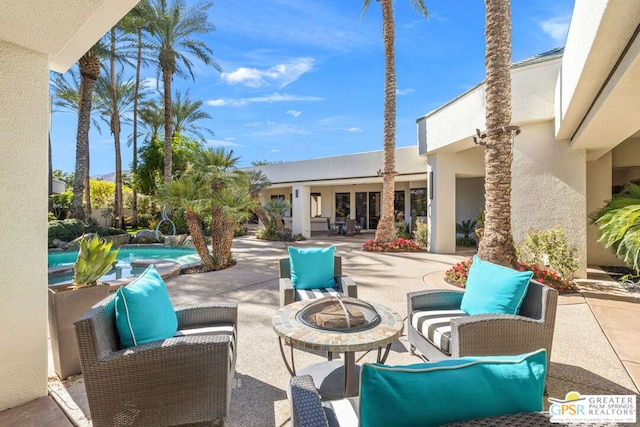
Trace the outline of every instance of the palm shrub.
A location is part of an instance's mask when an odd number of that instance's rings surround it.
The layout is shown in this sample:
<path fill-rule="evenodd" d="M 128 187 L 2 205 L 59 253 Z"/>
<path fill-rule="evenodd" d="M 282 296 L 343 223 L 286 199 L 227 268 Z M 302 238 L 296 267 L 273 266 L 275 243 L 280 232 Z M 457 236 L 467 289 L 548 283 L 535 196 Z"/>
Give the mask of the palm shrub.
<path fill-rule="evenodd" d="M 415 225 L 415 229 L 413 231 L 413 237 L 416 242 L 422 247 L 426 247 L 428 244 L 428 226 L 426 222 L 422 221 L 416 221 Z"/>
<path fill-rule="evenodd" d="M 100 239 L 94 235 L 92 239 L 83 239 L 81 240 L 77 259 L 73 267 L 74 272 L 74 276 L 73 280 L 75 288 L 78 289 L 97 285 L 97 280 L 111 270 L 118 254 L 118 250 L 111 251 L 112 241 L 108 242 Z"/>
<path fill-rule="evenodd" d="M 463 236 L 457 239 L 457 243 L 461 246 L 471 246 L 475 245 L 476 241 L 469 236 L 473 233 L 476 224 L 475 220 L 468 219 L 456 224 L 456 233 Z"/>
<path fill-rule="evenodd" d="M 290 203 L 282 199 L 272 199 L 265 204 L 262 208 L 268 219 L 268 223 L 266 225 L 266 234 L 271 236 L 279 234 L 281 238 L 277 239 L 268 239 L 271 240 L 282 240 L 284 233 L 284 227 L 283 216 L 287 213 L 291 206 Z"/>
<path fill-rule="evenodd" d="M 521 262 L 526 264 L 549 268 L 560 275 L 563 279 L 571 280 L 574 273 L 580 268 L 579 259 L 576 255 L 577 249 L 569 246 L 564 232 L 558 225 L 548 230 L 531 230 L 527 232 L 521 245 L 517 249 L 518 257 Z"/>
<path fill-rule="evenodd" d="M 599 234 L 598 241 L 604 244 L 607 248 L 611 247 L 615 252 L 616 256 L 624 261 L 628 267 L 634 271 L 636 276 L 640 275 L 640 186 L 629 182 L 621 193 L 617 194 L 598 211 L 591 215 L 591 219 L 599 228 Z"/>

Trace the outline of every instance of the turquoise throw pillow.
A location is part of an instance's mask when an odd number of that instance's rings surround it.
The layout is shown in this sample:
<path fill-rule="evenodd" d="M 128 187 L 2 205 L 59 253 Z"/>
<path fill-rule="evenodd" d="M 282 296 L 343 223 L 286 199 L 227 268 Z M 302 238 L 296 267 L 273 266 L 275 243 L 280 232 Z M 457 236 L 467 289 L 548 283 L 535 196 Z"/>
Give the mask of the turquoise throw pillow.
<path fill-rule="evenodd" d="M 291 278 L 294 288 L 299 289 L 310 289 L 329 288 L 335 286 L 334 273 L 334 260 L 335 246 L 331 246 L 326 248 L 301 248 L 289 247 Z"/>
<path fill-rule="evenodd" d="M 543 396 L 546 373 L 546 351 L 542 349 L 535 352 L 514 356 L 486 356 L 444 360 L 439 362 L 404 366 L 387 366 L 379 364 L 365 364 L 361 370 L 360 391 L 360 427 L 417 426 L 426 427 L 467 420 L 523 412 L 534 412 L 543 410 Z"/>
<path fill-rule="evenodd" d="M 533 273 L 529 271 L 520 272 L 509 268 L 488 262 L 474 256 L 468 275 L 464 294 L 461 303 L 461 309 L 470 315 L 485 314 L 518 314 L 528 288 L 529 283 Z"/>
<path fill-rule="evenodd" d="M 117 290 L 115 299 L 116 323 L 122 347 L 129 347 L 172 337 L 176 333 L 178 325 L 176 313 L 172 305 L 164 282 L 154 266 L 150 265 L 139 277 L 128 285 L 121 287 Z"/>

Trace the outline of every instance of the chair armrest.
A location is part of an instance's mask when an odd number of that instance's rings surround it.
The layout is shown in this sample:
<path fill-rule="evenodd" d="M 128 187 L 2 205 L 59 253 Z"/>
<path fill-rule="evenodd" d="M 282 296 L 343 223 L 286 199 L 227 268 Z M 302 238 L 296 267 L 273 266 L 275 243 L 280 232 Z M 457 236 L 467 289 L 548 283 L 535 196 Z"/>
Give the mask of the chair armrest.
<path fill-rule="evenodd" d="M 321 404 L 320 397 L 315 387 L 312 377 L 307 374 L 302 376 L 296 376 L 292 377 L 289 383 L 289 388 L 292 423 L 293 427 L 328 427 L 328 422 L 324 410 Z"/>
<path fill-rule="evenodd" d="M 464 291 L 458 290 L 432 289 L 409 293 L 407 295 L 408 310 L 407 313 L 409 315 L 415 310 L 444 309 L 459 309 Z"/>
<path fill-rule="evenodd" d="M 180 306 L 175 309 L 178 321 L 178 329 L 185 329 L 218 324 L 228 324 L 237 325 L 237 303 L 233 302 L 218 301 L 209 303 L 184 306 Z"/>
<path fill-rule="evenodd" d="M 357 286 L 353 279 L 346 275 L 338 275 L 340 276 L 335 276 L 336 288 L 345 295 L 353 298 L 357 298 Z"/>
<path fill-rule="evenodd" d="M 547 347 L 548 332 L 545 327 L 544 322 L 519 315 L 499 314 L 486 314 L 469 316 L 451 319 L 451 357 L 460 357 L 471 355 L 475 356 L 505 354 L 518 354 L 543 348 L 551 349 Z"/>
<path fill-rule="evenodd" d="M 281 307 L 285 306 L 294 302 L 295 298 L 295 291 L 292 282 L 290 278 L 279 278 L 280 304 Z"/>

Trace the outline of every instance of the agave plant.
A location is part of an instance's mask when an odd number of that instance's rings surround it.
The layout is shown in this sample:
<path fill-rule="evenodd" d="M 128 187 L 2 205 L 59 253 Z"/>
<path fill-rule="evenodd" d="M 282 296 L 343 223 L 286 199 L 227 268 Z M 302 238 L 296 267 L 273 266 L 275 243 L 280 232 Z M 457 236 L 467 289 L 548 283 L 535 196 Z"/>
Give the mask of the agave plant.
<path fill-rule="evenodd" d="M 76 289 L 96 286 L 98 279 L 111 270 L 117 256 L 118 250 L 111 251 L 113 242 L 108 242 L 101 239 L 94 235 L 91 239 L 84 239 L 80 240 L 80 248 L 76 262 L 73 267 L 74 273 L 74 285 Z"/>

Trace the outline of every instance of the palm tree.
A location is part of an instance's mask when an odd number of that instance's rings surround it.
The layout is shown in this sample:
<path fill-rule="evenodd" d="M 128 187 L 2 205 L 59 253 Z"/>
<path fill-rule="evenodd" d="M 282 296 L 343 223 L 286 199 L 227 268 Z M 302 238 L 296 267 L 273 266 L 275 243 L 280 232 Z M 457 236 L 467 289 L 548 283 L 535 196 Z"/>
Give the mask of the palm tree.
<path fill-rule="evenodd" d="M 119 25 L 128 33 L 134 33 L 136 36 L 135 47 L 136 45 L 136 64 L 133 112 L 133 125 L 131 141 L 133 154 L 132 167 L 132 173 L 135 179 L 137 172 L 137 167 L 138 155 L 137 151 L 139 98 L 142 65 L 151 62 L 150 56 L 143 42 L 143 32 L 149 23 L 151 15 L 150 7 L 147 0 L 142 0 L 121 20 Z M 137 188 L 134 184 L 132 198 L 132 225 L 136 229 L 138 212 L 137 203 Z"/>
<path fill-rule="evenodd" d="M 382 6 L 383 34 L 385 57 L 385 89 L 384 108 L 383 167 L 380 173 L 383 177 L 382 214 L 376 229 L 375 240 L 386 243 L 395 241 L 397 237 L 395 226 L 394 208 L 395 172 L 395 145 L 396 123 L 396 84 L 395 61 L 395 50 L 394 45 L 395 33 L 392 0 L 378 0 Z M 424 16 L 428 18 L 428 13 L 423 0 L 411 0 L 416 10 Z M 363 16 L 369 6 L 370 0 L 364 0 L 363 9 Z"/>
<path fill-rule="evenodd" d="M 173 134 L 172 89 L 172 79 L 174 74 L 181 76 L 186 75 L 182 64 L 193 80 L 192 63 L 190 57 L 195 57 L 207 65 L 211 65 L 219 71 L 220 67 L 211 56 L 213 52 L 204 42 L 194 39 L 193 36 L 210 32 L 216 28 L 208 21 L 208 11 L 213 4 L 209 2 L 200 2 L 187 8 L 183 0 L 172 0 L 170 5 L 166 0 L 152 0 L 150 4 L 151 17 L 148 28 L 150 33 L 148 43 L 157 54 L 162 75 L 164 95 L 165 130 L 164 155 L 164 183 L 172 181 L 172 138 Z"/>
<path fill-rule="evenodd" d="M 78 61 L 81 78 L 80 82 L 81 94 L 78 117 L 76 148 L 75 179 L 73 189 L 73 200 L 70 214 L 72 218 L 84 220 L 90 216 L 91 210 L 89 183 L 89 131 L 90 127 L 93 91 L 94 85 L 100 74 L 101 62 L 106 53 L 104 46 L 100 40 L 86 52 Z M 83 208 L 82 203 L 83 193 L 86 197 L 86 213 Z"/>
<path fill-rule="evenodd" d="M 181 92 L 176 92 L 175 96 L 172 103 L 174 137 L 179 134 L 187 134 L 192 135 L 202 140 L 206 139 L 203 132 L 213 135 L 212 131 L 197 125 L 196 122 L 205 119 L 211 119 L 211 115 L 201 109 L 203 102 L 202 100 L 194 100 L 189 97 L 189 89 L 183 96 Z"/>
<path fill-rule="evenodd" d="M 181 208 L 185 210 L 185 219 L 195 247 L 201 259 L 203 267 L 207 271 L 216 269 L 216 263 L 207 247 L 201 224 L 201 217 L 200 213 L 206 206 L 206 200 L 208 196 L 208 190 L 209 186 L 195 175 L 191 174 L 186 174 L 169 183 L 163 185 L 157 193 L 157 197 L 161 203 L 173 208 Z"/>
<path fill-rule="evenodd" d="M 486 123 L 487 131 L 481 135 L 481 144 L 485 145 L 485 211 L 484 234 L 478 249 L 478 256 L 484 260 L 510 267 L 517 267 L 517 256 L 511 229 L 511 206 L 510 202 L 511 186 L 511 167 L 513 154 L 512 143 L 517 128 L 511 126 L 511 39 L 510 0 L 485 0 L 486 12 L 486 25 L 485 29 L 486 47 L 485 53 L 486 75 L 485 89 L 486 97 Z"/>
<path fill-rule="evenodd" d="M 266 227 L 269 221 L 259 202 L 259 198 L 263 191 L 271 185 L 270 181 L 262 171 L 258 169 L 253 169 L 246 172 L 248 174 L 249 182 L 249 193 L 252 199 L 257 202 L 253 210 L 260 222 Z"/>
<path fill-rule="evenodd" d="M 101 112 L 103 120 L 109 124 L 111 132 L 114 138 L 116 175 L 115 180 L 114 214 L 118 222 L 119 228 L 124 228 L 123 194 L 122 191 L 122 167 L 120 145 L 120 129 L 121 117 L 131 112 L 135 93 L 133 80 L 123 81 L 122 70 L 113 77 L 100 77 L 96 83 L 96 88 L 97 102 L 96 109 Z"/>

